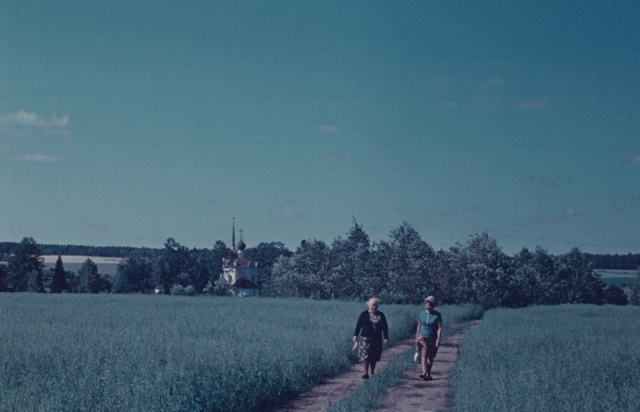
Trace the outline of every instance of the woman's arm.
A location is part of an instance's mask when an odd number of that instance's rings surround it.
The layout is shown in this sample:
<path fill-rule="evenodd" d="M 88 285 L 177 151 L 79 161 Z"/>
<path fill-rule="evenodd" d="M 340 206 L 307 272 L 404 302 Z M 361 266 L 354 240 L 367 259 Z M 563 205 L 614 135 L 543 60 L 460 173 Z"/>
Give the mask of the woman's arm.
<path fill-rule="evenodd" d="M 437 330 L 437 336 L 435 344 L 436 348 L 439 347 L 441 338 L 442 330 L 442 319 L 440 316 L 437 325 L 438 329 Z"/>
<path fill-rule="evenodd" d="M 352 337 L 353 342 L 356 342 L 362 328 L 363 324 L 363 318 L 362 314 L 360 314 L 358 319 L 354 333 L 353 338 Z"/>
<path fill-rule="evenodd" d="M 383 313 L 382 316 L 382 320 L 383 324 L 382 325 L 382 330 L 385 344 L 387 342 L 389 338 L 388 333 L 388 326 L 387 322 L 386 317 Z"/>

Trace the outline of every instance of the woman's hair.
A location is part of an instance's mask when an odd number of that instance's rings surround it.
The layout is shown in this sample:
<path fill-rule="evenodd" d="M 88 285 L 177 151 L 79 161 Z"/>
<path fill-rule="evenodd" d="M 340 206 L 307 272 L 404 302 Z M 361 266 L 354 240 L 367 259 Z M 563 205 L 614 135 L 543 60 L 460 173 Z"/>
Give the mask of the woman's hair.
<path fill-rule="evenodd" d="M 430 302 L 434 307 L 435 305 L 435 298 L 433 296 L 429 296 L 424 299 L 424 303 L 422 304 L 427 304 L 425 303 Z"/>
<path fill-rule="evenodd" d="M 367 301 L 367 306 L 370 307 L 374 304 L 374 303 L 379 305 L 380 300 L 374 296 Z"/>

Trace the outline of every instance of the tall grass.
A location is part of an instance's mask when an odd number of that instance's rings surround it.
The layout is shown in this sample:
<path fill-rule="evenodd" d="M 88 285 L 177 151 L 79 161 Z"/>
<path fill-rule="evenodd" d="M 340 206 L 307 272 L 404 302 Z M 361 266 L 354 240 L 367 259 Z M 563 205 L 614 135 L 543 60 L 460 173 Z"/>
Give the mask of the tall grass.
<path fill-rule="evenodd" d="M 259 410 L 270 409 L 313 386 L 322 379 L 347 368 L 355 361 L 351 349 L 351 338 L 358 314 L 367 307 L 364 303 L 269 299 L 197 298 L 161 296 L 0 294 L 0 410 L 35 411 L 203 411 Z M 389 304 L 382 307 L 389 321 L 391 338 L 398 339 L 411 332 L 415 307 Z"/>
<path fill-rule="evenodd" d="M 548 307 L 534 307 L 523 309 L 497 309 L 486 312 L 482 325 L 467 333 L 452 378 L 452 402 L 454 411 L 610 411 L 639 411 L 640 405 L 640 307 L 564 305 Z"/>

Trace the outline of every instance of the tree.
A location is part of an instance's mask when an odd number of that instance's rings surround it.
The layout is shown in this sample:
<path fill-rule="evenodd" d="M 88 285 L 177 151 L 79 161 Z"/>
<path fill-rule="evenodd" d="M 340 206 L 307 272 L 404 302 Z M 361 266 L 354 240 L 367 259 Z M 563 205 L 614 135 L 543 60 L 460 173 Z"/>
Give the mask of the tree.
<path fill-rule="evenodd" d="M 640 265 L 636 270 L 636 275 L 633 282 L 631 286 L 631 291 L 630 296 L 629 303 L 636 306 L 640 305 Z"/>
<path fill-rule="evenodd" d="M 130 258 L 125 262 L 121 263 L 118 267 L 114 281 L 113 290 L 116 293 L 144 293 L 150 290 L 155 286 L 151 284 L 151 280 L 153 273 L 153 256 L 143 252 L 132 254 Z"/>
<path fill-rule="evenodd" d="M 253 262 L 256 263 L 260 271 L 258 286 L 262 289 L 265 284 L 269 282 L 272 277 L 272 269 L 275 262 L 280 256 L 291 257 L 293 253 L 287 249 L 282 242 L 275 242 L 265 243 L 263 242 L 252 248 L 247 248 L 244 252 L 244 256 Z"/>
<path fill-rule="evenodd" d="M 467 268 L 473 281 L 473 287 L 476 292 L 477 303 L 486 308 L 490 308 L 500 306 L 508 306 L 511 302 L 516 300 L 515 295 L 517 292 L 513 280 L 510 263 L 508 258 L 497 244 L 496 240 L 489 237 L 487 233 L 472 235 L 472 237 L 467 246 L 468 266 Z"/>
<path fill-rule="evenodd" d="M 536 268 L 534 260 L 534 254 L 530 252 L 527 248 L 523 248 L 518 254 L 513 257 L 512 262 L 514 280 L 513 278 L 514 293 L 511 297 L 508 306 L 513 307 L 525 307 L 533 304 L 536 300 L 538 293 L 538 284 L 539 274 Z"/>
<path fill-rule="evenodd" d="M 563 299 L 560 303 L 602 304 L 604 301 L 604 285 L 578 248 L 574 248 L 567 254 L 559 257 L 557 265 L 557 282 L 561 288 Z"/>
<path fill-rule="evenodd" d="M 65 272 L 61 256 L 59 255 L 56 262 L 55 267 L 51 281 L 50 288 L 50 293 L 60 293 L 67 290 L 68 286 L 65 274 Z"/>
<path fill-rule="evenodd" d="M 456 244 L 451 248 L 445 262 L 448 270 L 452 278 L 449 283 L 453 298 L 453 302 L 460 303 L 466 302 L 475 303 L 487 308 L 516 305 L 517 301 L 517 290 L 511 261 L 502 251 L 495 240 L 489 237 L 487 233 L 473 235 L 466 246 Z"/>
<path fill-rule="evenodd" d="M 615 285 L 611 284 L 612 285 L 607 286 L 604 292 L 604 304 L 624 305 L 628 305 L 629 301 L 623 289 Z"/>
<path fill-rule="evenodd" d="M 79 281 L 78 290 L 79 293 L 100 293 L 102 284 L 100 277 L 98 273 L 97 265 L 90 259 L 86 259 L 78 272 Z"/>
<path fill-rule="evenodd" d="M 4 264 L 0 264 L 0 292 L 6 292 L 9 290 L 7 286 L 8 271 L 7 268 Z"/>
<path fill-rule="evenodd" d="M 7 286 L 8 290 L 18 292 L 44 292 L 43 277 L 43 269 L 44 267 L 39 246 L 33 238 L 24 238 L 16 247 L 12 256 L 10 257 L 8 271 Z"/>
<path fill-rule="evenodd" d="M 328 281 L 330 258 L 330 250 L 323 241 L 303 241 L 291 257 L 280 256 L 273 265 L 272 272 L 272 278 L 265 288 L 266 293 L 271 296 L 284 297 L 305 297 L 319 299 L 326 299 L 330 298 L 331 285 Z"/>
<path fill-rule="evenodd" d="M 371 247 L 369 237 L 365 232 L 361 224 L 358 224 L 354 219 L 354 225 L 349 229 L 347 239 L 344 240 L 339 238 L 333 241 L 330 255 L 331 267 L 328 280 L 331 286 L 330 295 L 334 298 L 340 298 L 363 297 L 367 295 L 363 292 L 367 289 L 367 284 L 369 280 Z"/>
<path fill-rule="evenodd" d="M 194 264 L 194 260 L 187 248 L 181 245 L 172 238 L 168 238 L 165 243 L 165 247 L 160 251 L 155 263 L 153 280 L 156 285 L 164 285 L 169 288 L 173 286 L 178 280 L 178 276 L 183 273 L 188 274 L 189 276 L 193 274 Z"/>
<path fill-rule="evenodd" d="M 228 282 L 223 279 L 219 279 L 214 281 L 209 281 L 205 287 L 202 292 L 205 294 L 216 296 L 232 296 L 233 294 L 232 287 Z"/>
<path fill-rule="evenodd" d="M 385 250 L 388 258 L 386 269 L 388 276 L 388 282 L 386 290 L 386 299 L 407 303 L 419 303 L 428 295 L 438 294 L 435 278 L 436 256 L 435 252 L 431 246 L 422 240 L 418 232 L 408 222 L 403 222 L 401 226 L 391 231 L 389 242 L 381 242 L 380 247 Z"/>

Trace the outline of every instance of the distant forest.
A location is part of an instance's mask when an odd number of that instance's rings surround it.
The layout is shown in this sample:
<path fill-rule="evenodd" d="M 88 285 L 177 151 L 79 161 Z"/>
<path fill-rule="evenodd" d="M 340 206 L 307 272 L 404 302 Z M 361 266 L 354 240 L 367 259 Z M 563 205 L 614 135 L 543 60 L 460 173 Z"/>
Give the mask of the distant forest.
<path fill-rule="evenodd" d="M 114 257 L 127 258 L 132 253 L 136 251 L 147 250 L 155 250 L 146 248 L 114 246 L 98 246 L 76 245 L 39 244 L 42 255 L 68 255 L 106 257 Z M 5 256 L 11 254 L 14 249 L 18 246 L 19 242 L 0 242 L 0 256 Z"/>
<path fill-rule="evenodd" d="M 584 253 L 586 260 L 591 264 L 594 269 L 621 270 L 635 270 L 640 267 L 640 254 L 635 254 L 629 253 L 625 255 L 612 254 L 596 254 Z"/>
<path fill-rule="evenodd" d="M 68 255 L 128 258 L 133 252 L 150 251 L 148 252 L 159 251 L 162 249 L 143 248 L 137 247 L 109 246 L 66 245 L 45 244 L 39 244 L 42 255 Z M 591 265 L 593 269 L 612 270 L 637 270 L 640 266 L 640 253 L 616 254 L 601 254 L 583 253 L 584 257 Z M 17 242 L 0 242 L 0 261 L 7 261 L 9 256 L 19 243 Z"/>

